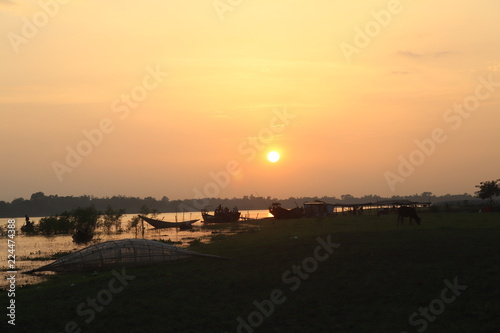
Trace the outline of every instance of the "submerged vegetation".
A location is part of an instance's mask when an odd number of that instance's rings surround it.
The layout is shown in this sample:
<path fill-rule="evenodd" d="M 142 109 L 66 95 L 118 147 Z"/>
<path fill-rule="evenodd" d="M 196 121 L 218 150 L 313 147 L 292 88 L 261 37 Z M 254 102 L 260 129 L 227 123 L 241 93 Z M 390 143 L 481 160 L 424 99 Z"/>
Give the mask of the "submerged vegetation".
<path fill-rule="evenodd" d="M 34 234 L 38 233 L 47 236 L 51 235 L 64 234 L 69 234 L 75 231 L 75 221 L 69 217 L 73 214 L 70 212 L 64 212 L 59 215 L 41 218 L 37 226 L 36 224 Z"/>
<path fill-rule="evenodd" d="M 103 215 L 92 206 L 83 208 L 81 207 L 71 211 L 66 211 L 54 216 L 45 217 L 41 218 L 38 224 L 34 225 L 31 231 L 26 234 L 33 235 L 42 235 L 46 236 L 61 235 L 66 235 L 73 234 L 75 243 L 84 243 L 92 239 L 97 228 L 101 228 L 104 232 L 110 234 L 112 227 L 117 232 L 121 232 L 121 219 L 125 210 L 115 210 L 109 205 Z"/>
<path fill-rule="evenodd" d="M 167 244 L 172 245 L 180 245 L 184 242 L 180 241 L 174 241 L 169 238 L 170 239 L 153 239 L 156 241 Z"/>
<path fill-rule="evenodd" d="M 111 229 L 114 228 L 116 233 L 122 232 L 121 225 L 122 221 L 120 220 L 125 213 L 125 209 L 121 209 L 115 210 L 109 205 L 108 205 L 102 216 L 102 218 L 99 223 L 103 230 L 107 234 L 111 233 Z"/>
<path fill-rule="evenodd" d="M 41 261 L 54 260 L 56 260 L 72 253 L 76 251 L 76 249 L 72 249 L 74 250 L 64 251 L 59 251 L 55 253 L 41 256 L 40 257 L 41 251 L 37 253 L 30 253 L 30 256 L 24 257 L 20 257 L 19 260 Z"/>

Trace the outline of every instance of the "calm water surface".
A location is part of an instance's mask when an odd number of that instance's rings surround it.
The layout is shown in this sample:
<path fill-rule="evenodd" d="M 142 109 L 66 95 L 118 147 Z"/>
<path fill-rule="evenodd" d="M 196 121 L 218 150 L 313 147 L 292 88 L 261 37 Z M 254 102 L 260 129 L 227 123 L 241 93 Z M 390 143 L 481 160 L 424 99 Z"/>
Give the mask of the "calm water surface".
<path fill-rule="evenodd" d="M 24 285 L 38 283 L 44 280 L 45 276 L 34 276 L 21 274 L 21 272 L 37 268 L 52 262 L 52 260 L 39 260 L 60 252 L 75 251 L 90 245 L 75 245 L 70 235 L 46 236 L 26 236 L 20 233 L 20 229 L 25 222 L 24 218 L 15 218 L 17 232 L 15 237 L 16 275 L 16 286 L 20 287 Z M 182 214 L 168 213 L 158 215 L 157 219 L 167 221 L 180 221 L 197 219 L 201 220 L 193 224 L 193 230 L 180 230 L 172 228 L 154 230 L 149 224 L 145 223 L 144 239 L 169 240 L 183 243 L 175 245 L 181 247 L 187 247 L 192 240 L 198 239 L 205 243 L 210 241 L 211 236 L 218 233 L 231 234 L 237 232 L 237 226 L 244 226 L 244 222 L 237 223 L 234 228 L 227 228 L 227 224 L 217 229 L 217 225 L 203 226 L 201 213 L 195 212 Z M 99 242 L 129 238 L 142 238 L 142 233 L 136 235 L 134 230 L 126 231 L 128 223 L 135 214 L 127 214 L 122 217 L 122 233 L 105 234 L 98 231 L 94 237 L 94 241 Z M 5 272 L 8 267 L 8 260 L 7 236 L 0 236 L 3 238 L 0 256 L 0 269 Z M 242 211 L 242 216 L 249 218 L 262 218 L 271 216 L 267 210 Z M 6 226 L 9 219 L 1 217 L 0 226 Z M 8 285 L 3 278 L 0 282 L 0 289 L 4 289 Z M 42 217 L 30 217 L 31 221 L 37 224 Z"/>

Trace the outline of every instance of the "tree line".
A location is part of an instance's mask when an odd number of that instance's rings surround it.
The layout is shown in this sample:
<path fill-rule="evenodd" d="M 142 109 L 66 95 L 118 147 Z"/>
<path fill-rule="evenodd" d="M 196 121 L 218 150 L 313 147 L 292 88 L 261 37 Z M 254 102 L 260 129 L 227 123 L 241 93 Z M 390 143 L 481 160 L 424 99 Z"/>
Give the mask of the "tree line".
<path fill-rule="evenodd" d="M 318 200 L 334 204 L 354 204 L 374 202 L 385 200 L 405 200 L 436 203 L 443 202 L 473 203 L 479 196 L 478 190 L 475 196 L 466 193 L 457 195 L 448 194 L 443 196 L 437 196 L 429 192 L 405 196 L 382 197 L 377 195 L 365 195 L 361 197 L 356 197 L 349 194 L 345 194 L 338 197 L 333 196 L 311 197 L 292 197 L 285 199 L 280 199 L 268 196 L 266 197 L 250 195 L 237 198 L 217 198 L 170 200 L 165 195 L 160 199 L 149 197 L 144 198 L 124 196 L 103 197 L 101 198 L 87 195 L 79 196 L 68 196 L 46 195 L 42 192 L 33 193 L 29 199 L 17 198 L 10 202 L 0 201 L 0 218 L 18 217 L 26 215 L 36 217 L 57 215 L 65 211 L 71 211 L 80 207 L 94 207 L 99 211 L 105 211 L 109 207 L 118 210 L 122 210 L 127 214 L 136 214 L 146 207 L 151 210 L 157 211 L 162 213 L 198 211 L 202 209 L 212 210 L 220 204 L 231 208 L 237 206 L 240 211 L 260 209 L 266 209 L 274 202 L 279 202 L 286 208 L 300 206 L 305 202 Z"/>

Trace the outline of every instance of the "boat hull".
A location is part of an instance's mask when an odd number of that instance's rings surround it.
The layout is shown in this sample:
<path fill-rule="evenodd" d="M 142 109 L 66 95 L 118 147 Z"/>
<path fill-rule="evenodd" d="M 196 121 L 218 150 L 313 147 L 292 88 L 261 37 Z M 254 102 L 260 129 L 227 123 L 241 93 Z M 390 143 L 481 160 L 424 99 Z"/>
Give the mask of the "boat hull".
<path fill-rule="evenodd" d="M 236 213 L 232 212 L 226 212 L 213 215 L 203 212 L 202 215 L 204 223 L 231 223 L 236 222 L 239 220 L 241 213 L 239 212 Z"/>
<path fill-rule="evenodd" d="M 173 228 L 188 229 L 192 228 L 192 224 L 198 221 L 198 219 L 181 222 L 175 222 L 163 221 L 146 217 L 141 215 L 138 216 L 156 229 Z"/>
<path fill-rule="evenodd" d="M 269 208 L 269 212 L 273 215 L 275 219 L 289 219 L 300 218 L 304 216 L 304 209 L 300 207 L 298 207 L 291 209 L 287 209 L 280 207 L 282 206 L 278 204 L 274 204 Z"/>

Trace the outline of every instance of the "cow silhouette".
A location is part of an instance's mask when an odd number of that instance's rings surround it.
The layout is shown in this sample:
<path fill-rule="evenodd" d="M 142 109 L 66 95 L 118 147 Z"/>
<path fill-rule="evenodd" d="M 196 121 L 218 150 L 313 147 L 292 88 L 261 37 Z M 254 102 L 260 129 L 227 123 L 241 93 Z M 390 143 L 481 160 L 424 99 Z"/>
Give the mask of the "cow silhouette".
<path fill-rule="evenodd" d="M 398 214 L 397 225 L 401 224 L 404 225 L 404 218 L 407 217 L 409 218 L 409 224 L 412 225 L 412 220 L 414 219 L 419 226 L 420 224 L 421 218 L 417 215 L 416 210 L 414 207 L 402 206 L 398 208 Z"/>

